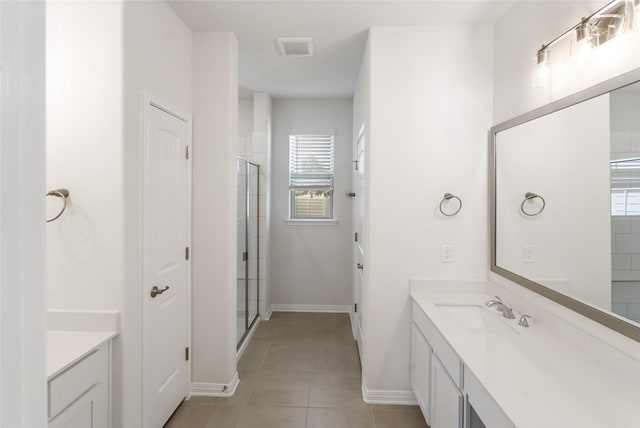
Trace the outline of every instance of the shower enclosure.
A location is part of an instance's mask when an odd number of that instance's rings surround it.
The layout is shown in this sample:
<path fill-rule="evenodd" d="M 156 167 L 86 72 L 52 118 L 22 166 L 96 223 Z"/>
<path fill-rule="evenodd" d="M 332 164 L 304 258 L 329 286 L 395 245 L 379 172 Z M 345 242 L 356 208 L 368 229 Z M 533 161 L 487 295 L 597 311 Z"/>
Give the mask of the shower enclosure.
<path fill-rule="evenodd" d="M 238 341 L 237 345 L 239 349 L 259 314 L 259 291 L 258 287 L 259 269 L 259 248 L 258 244 L 259 234 L 259 224 L 258 220 L 259 210 L 259 165 L 246 159 L 239 157 L 237 165 L 238 183 L 237 236 L 237 260 L 238 265 L 237 290 L 237 335 Z"/>

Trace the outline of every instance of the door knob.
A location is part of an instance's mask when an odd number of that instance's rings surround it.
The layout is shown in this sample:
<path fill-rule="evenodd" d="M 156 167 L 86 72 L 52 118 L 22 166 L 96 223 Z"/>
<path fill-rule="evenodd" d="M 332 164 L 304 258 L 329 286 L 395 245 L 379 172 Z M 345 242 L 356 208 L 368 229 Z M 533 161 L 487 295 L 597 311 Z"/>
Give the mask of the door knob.
<path fill-rule="evenodd" d="M 361 270 L 363 270 L 363 264 L 359 263 L 357 263 L 357 268 Z"/>
<path fill-rule="evenodd" d="M 157 295 L 161 294 L 166 291 L 171 287 L 167 286 L 166 285 L 163 289 L 159 289 L 157 286 L 153 286 L 150 292 L 150 296 L 154 299 Z"/>

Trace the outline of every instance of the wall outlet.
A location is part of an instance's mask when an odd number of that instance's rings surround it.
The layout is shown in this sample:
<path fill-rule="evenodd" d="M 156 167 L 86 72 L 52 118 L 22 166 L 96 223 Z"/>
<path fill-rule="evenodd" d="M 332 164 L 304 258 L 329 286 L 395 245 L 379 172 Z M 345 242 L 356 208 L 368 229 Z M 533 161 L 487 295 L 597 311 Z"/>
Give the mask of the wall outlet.
<path fill-rule="evenodd" d="M 442 262 L 445 263 L 450 263 L 454 260 L 452 260 L 452 255 L 453 245 L 443 245 L 442 248 Z"/>
<path fill-rule="evenodd" d="M 523 248 L 523 262 L 526 263 L 535 263 L 535 246 L 531 245 L 524 245 Z"/>

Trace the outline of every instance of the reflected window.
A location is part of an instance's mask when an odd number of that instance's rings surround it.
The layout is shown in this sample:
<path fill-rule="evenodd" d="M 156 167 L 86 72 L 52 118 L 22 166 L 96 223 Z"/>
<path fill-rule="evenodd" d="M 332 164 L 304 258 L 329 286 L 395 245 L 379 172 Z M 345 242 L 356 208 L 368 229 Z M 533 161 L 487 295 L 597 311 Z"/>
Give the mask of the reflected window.
<path fill-rule="evenodd" d="M 610 162 L 611 166 L 611 215 L 616 216 L 636 216 L 640 215 L 640 158 L 630 158 L 626 159 L 613 160 Z"/>

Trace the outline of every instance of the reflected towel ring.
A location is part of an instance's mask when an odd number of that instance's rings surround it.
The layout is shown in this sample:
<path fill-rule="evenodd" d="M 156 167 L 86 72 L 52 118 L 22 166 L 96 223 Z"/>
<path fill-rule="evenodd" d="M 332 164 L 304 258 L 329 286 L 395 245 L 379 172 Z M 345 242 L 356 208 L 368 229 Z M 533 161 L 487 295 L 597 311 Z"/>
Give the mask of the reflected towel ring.
<path fill-rule="evenodd" d="M 59 213 L 50 219 L 47 219 L 46 222 L 51 222 L 59 218 L 64 212 L 66 208 L 67 204 L 67 197 L 69 197 L 69 193 L 68 189 L 62 188 L 58 189 L 55 189 L 48 192 L 45 196 L 53 196 L 57 197 L 62 198 L 63 202 L 63 206 Z"/>
<path fill-rule="evenodd" d="M 446 193 L 445 192 L 444 197 L 440 203 L 439 208 L 440 212 L 445 216 L 450 217 L 450 216 L 454 216 L 460 212 L 462 206 L 462 202 L 460 198 L 450 193 Z M 456 199 L 458 202 L 458 207 L 454 212 L 450 213 L 446 213 L 443 209 L 443 204 L 452 199 Z"/>
<path fill-rule="evenodd" d="M 525 193 L 525 198 L 522 202 L 520 207 L 521 211 L 524 215 L 532 217 L 532 216 L 536 216 L 543 212 L 545 208 L 546 204 L 545 199 L 540 195 L 530 192 Z M 524 207 L 526 202 L 537 198 L 540 199 L 542 203 L 542 205 L 538 211 L 534 212 L 527 212 Z"/>

